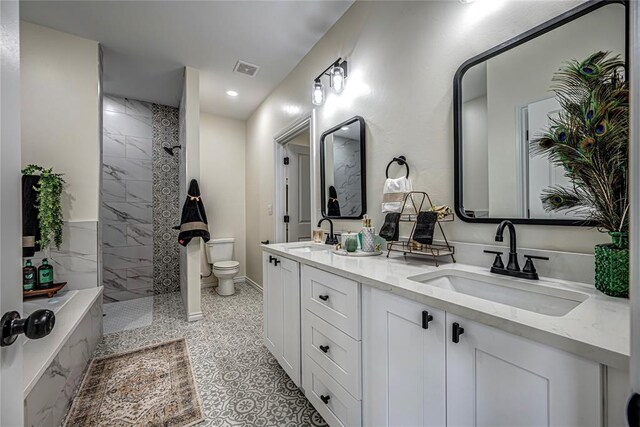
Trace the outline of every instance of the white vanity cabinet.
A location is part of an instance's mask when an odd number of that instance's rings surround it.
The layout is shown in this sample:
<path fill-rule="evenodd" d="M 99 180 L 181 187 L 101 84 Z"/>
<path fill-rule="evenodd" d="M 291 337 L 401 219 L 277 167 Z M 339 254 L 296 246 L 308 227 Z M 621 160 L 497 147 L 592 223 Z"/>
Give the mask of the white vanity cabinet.
<path fill-rule="evenodd" d="M 482 324 L 447 314 L 447 338 L 446 342 L 447 360 L 447 424 L 451 426 L 543 426 L 599 426 L 602 422 L 601 369 L 599 364 L 548 346 L 531 341 Z M 455 331 L 465 330 L 456 338 Z"/>
<path fill-rule="evenodd" d="M 300 286 L 299 263 L 283 257 L 263 252 L 263 333 L 265 346 L 273 355 L 297 387 L 301 387 L 301 351 Z"/>
<path fill-rule="evenodd" d="M 445 377 L 445 313 L 441 311 L 389 293 L 366 287 L 363 290 L 363 366 L 364 404 L 363 425 L 368 426 L 444 426 L 446 422 Z"/>
<path fill-rule="evenodd" d="M 377 289 L 365 288 L 363 292 L 363 418 L 365 426 L 542 426 L 599 426 L 602 422 L 601 372 L 600 365 L 562 351 L 459 317 Z"/>

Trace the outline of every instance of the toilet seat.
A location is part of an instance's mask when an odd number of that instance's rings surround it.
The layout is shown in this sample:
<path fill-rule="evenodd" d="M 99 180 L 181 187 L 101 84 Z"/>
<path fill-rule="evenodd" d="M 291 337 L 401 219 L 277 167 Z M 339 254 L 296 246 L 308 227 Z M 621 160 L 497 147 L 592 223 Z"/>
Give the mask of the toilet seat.
<path fill-rule="evenodd" d="M 213 264 L 213 268 L 216 270 L 228 270 L 237 268 L 239 266 L 239 262 L 237 261 L 220 261 Z"/>

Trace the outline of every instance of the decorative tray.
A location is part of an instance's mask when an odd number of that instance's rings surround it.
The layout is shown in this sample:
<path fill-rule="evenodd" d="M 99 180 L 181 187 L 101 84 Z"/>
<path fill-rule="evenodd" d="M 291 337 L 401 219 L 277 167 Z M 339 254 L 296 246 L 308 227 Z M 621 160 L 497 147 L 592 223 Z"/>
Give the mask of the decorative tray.
<path fill-rule="evenodd" d="M 343 256 L 355 257 L 359 257 L 376 256 L 380 255 L 384 252 L 381 251 L 371 252 L 366 252 L 359 250 L 354 251 L 356 252 L 349 252 L 343 249 L 334 249 L 331 251 L 335 254 Z"/>
<path fill-rule="evenodd" d="M 39 289 L 27 291 L 23 291 L 23 298 L 29 298 L 41 296 L 46 296 L 49 298 L 51 298 L 67 284 L 67 282 L 60 282 L 58 283 L 54 283 L 51 287 L 43 289 Z"/>

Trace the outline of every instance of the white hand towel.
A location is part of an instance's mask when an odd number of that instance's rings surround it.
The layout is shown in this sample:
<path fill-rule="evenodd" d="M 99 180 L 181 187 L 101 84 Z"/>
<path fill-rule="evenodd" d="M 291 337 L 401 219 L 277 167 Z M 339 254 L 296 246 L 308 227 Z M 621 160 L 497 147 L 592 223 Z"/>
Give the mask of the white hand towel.
<path fill-rule="evenodd" d="M 400 213 L 407 193 L 413 190 L 411 180 L 406 177 L 402 177 L 398 178 L 387 178 L 385 182 L 383 190 L 382 211 L 383 213 L 394 212 Z M 408 203 L 406 208 L 410 207 L 411 203 Z M 411 210 L 413 211 L 413 206 L 411 206 Z"/>

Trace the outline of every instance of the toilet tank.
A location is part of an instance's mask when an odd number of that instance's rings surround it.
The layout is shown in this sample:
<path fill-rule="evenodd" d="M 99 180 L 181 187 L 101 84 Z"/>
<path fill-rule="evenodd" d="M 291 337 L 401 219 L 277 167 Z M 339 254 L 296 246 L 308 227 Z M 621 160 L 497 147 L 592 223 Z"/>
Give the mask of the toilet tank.
<path fill-rule="evenodd" d="M 206 244 L 206 253 L 209 265 L 220 261 L 228 261 L 233 260 L 234 238 L 221 238 L 217 239 L 213 239 L 209 240 Z"/>

